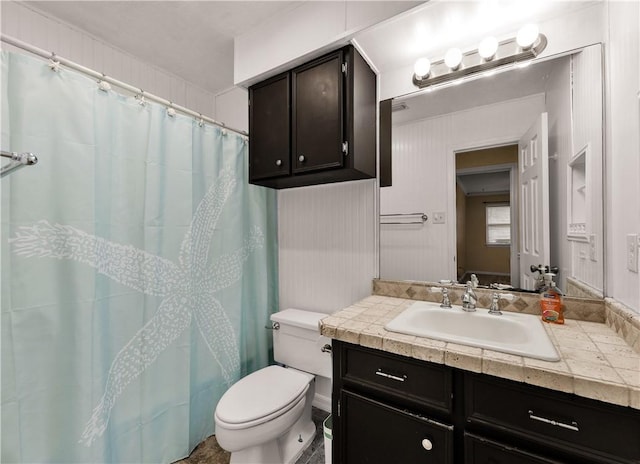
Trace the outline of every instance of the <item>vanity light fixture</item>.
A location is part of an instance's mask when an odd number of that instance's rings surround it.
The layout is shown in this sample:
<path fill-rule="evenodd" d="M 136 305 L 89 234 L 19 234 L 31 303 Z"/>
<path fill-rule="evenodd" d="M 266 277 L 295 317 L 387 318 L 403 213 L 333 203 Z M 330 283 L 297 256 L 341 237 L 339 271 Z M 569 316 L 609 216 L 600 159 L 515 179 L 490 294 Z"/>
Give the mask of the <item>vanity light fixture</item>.
<path fill-rule="evenodd" d="M 430 74 L 431 63 L 429 59 L 425 58 L 421 58 L 416 61 L 414 68 L 414 74 L 417 78 L 422 79 L 427 78 Z"/>
<path fill-rule="evenodd" d="M 498 49 L 499 44 L 496 38 L 491 36 L 483 39 L 479 45 L 478 49 L 478 53 L 484 61 L 491 61 L 495 56 Z"/>
<path fill-rule="evenodd" d="M 450 48 L 445 55 L 444 60 L 445 63 L 448 68 L 453 71 L 457 70 L 462 62 L 463 55 L 459 48 Z"/>
<path fill-rule="evenodd" d="M 524 50 L 528 50 L 533 46 L 539 35 L 539 30 L 536 24 L 527 24 L 520 29 L 517 34 L 516 39 L 517 44 Z"/>
<path fill-rule="evenodd" d="M 499 42 L 493 37 L 484 38 L 477 49 L 462 53 L 459 49 L 449 49 L 443 60 L 432 62 L 427 58 L 421 58 L 416 61 L 414 68 L 413 82 L 415 86 L 421 89 L 432 89 L 434 85 L 456 80 L 478 73 L 491 74 L 498 68 L 510 65 L 527 65 L 547 47 L 547 39 L 545 35 L 540 33 L 536 25 L 529 24 L 520 29 L 516 37 L 510 38 Z"/>

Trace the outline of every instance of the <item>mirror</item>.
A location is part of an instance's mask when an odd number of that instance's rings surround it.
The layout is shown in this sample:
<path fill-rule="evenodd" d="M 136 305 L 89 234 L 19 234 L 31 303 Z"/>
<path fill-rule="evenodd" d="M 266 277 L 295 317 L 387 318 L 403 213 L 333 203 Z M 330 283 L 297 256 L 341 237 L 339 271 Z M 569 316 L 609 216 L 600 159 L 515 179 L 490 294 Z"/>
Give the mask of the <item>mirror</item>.
<path fill-rule="evenodd" d="M 380 279 L 438 282 L 443 279 L 465 282 L 473 272 L 483 285 L 496 284 L 534 291 L 538 272 L 532 272 L 531 266 L 557 267 L 556 283 L 570 296 L 603 297 L 603 94 L 601 45 L 597 44 L 560 56 L 537 61 L 524 68 L 516 68 L 435 89 L 395 98 L 392 104 L 392 186 L 380 188 Z M 536 166 L 536 174 L 527 173 Z"/>

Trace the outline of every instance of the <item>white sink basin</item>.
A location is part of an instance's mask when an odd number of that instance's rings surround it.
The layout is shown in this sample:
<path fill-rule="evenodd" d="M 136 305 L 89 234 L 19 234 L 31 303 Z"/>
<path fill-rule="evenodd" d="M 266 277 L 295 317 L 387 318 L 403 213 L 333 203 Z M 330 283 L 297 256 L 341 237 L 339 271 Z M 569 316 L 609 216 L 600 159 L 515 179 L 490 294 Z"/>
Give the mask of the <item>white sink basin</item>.
<path fill-rule="evenodd" d="M 505 312 L 500 315 L 488 315 L 488 310 L 479 308 L 474 312 L 465 312 L 459 307 L 443 308 L 437 303 L 419 301 L 414 303 L 385 326 L 386 330 L 498 351 L 511 354 L 549 361 L 556 361 L 560 359 L 554 346 L 547 334 L 540 319 L 533 315 Z"/>

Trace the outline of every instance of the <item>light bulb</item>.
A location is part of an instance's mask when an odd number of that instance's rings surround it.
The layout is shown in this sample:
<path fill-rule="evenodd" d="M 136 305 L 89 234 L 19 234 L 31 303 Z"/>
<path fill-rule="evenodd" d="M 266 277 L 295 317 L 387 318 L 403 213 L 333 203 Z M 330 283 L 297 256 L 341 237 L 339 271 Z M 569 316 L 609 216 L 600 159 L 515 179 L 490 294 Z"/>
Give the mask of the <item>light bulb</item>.
<path fill-rule="evenodd" d="M 446 66 L 453 70 L 457 70 L 460 65 L 462 61 L 462 53 L 460 49 L 456 48 L 450 48 L 446 53 L 444 59 Z"/>
<path fill-rule="evenodd" d="M 528 24 L 519 29 L 517 34 L 516 39 L 517 44 L 523 49 L 527 49 L 531 48 L 537 39 L 539 35 L 539 30 L 536 24 Z"/>
<path fill-rule="evenodd" d="M 489 61 L 494 57 L 497 51 L 498 47 L 498 40 L 494 37 L 487 37 L 481 42 L 478 48 L 478 53 L 484 60 Z"/>
<path fill-rule="evenodd" d="M 414 68 L 414 72 L 417 78 L 421 79 L 429 75 L 431 66 L 430 60 L 426 58 L 421 58 L 416 61 Z"/>

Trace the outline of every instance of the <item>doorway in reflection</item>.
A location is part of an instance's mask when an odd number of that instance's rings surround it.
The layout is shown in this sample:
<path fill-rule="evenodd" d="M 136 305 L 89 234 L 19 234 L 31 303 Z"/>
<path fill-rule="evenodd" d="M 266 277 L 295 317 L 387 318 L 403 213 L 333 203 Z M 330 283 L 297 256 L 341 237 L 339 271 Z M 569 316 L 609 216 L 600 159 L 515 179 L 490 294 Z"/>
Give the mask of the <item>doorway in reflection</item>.
<path fill-rule="evenodd" d="M 517 172 L 518 152 L 518 145 L 507 145 L 489 148 L 459 152 L 455 154 L 456 172 L 456 247 L 457 279 L 459 283 L 466 283 L 475 273 L 481 285 L 501 284 L 509 286 L 512 282 L 512 271 L 518 273 L 518 269 L 511 269 L 512 254 L 517 252 L 518 225 L 517 210 L 511 202 L 517 196 L 516 185 L 511 182 L 512 173 Z"/>

